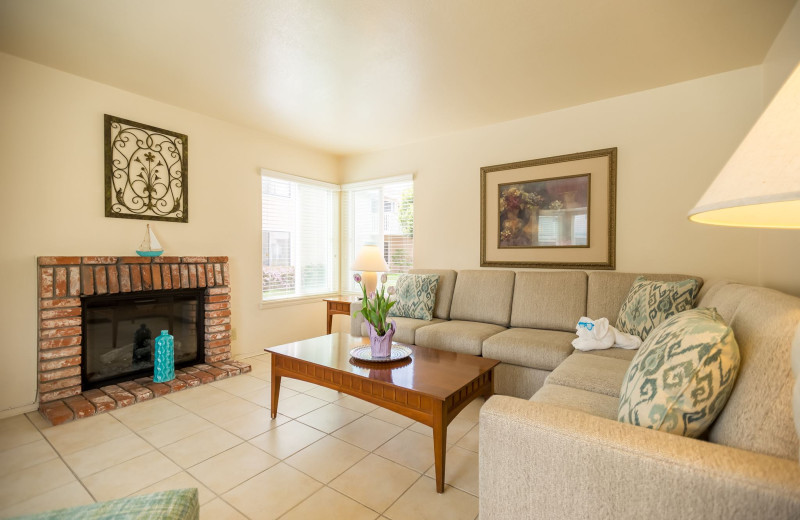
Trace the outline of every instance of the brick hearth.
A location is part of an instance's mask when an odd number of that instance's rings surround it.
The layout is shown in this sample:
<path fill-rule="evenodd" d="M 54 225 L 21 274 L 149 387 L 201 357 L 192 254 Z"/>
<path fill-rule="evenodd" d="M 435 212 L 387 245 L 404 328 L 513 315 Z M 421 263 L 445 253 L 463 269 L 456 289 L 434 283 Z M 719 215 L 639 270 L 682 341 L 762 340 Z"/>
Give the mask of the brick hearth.
<path fill-rule="evenodd" d="M 230 360 L 230 291 L 228 257 L 113 257 L 109 256 L 65 257 L 38 257 L 39 327 L 39 361 L 38 372 L 40 412 L 54 424 L 103 412 L 204 383 L 250 371 L 250 365 Z M 149 291 L 167 291 L 188 288 L 206 288 L 205 319 L 205 363 L 176 371 L 176 378 L 166 383 L 152 383 L 152 376 L 82 392 L 80 372 L 81 368 L 82 338 L 81 296 Z"/>

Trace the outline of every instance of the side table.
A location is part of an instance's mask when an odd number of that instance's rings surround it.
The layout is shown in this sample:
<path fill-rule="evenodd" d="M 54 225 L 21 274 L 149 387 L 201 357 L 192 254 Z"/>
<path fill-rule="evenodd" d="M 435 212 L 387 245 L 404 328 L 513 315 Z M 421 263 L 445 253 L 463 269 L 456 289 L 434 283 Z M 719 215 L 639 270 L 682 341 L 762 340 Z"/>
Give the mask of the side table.
<path fill-rule="evenodd" d="M 327 308 L 327 334 L 331 333 L 333 315 L 341 314 L 342 315 L 350 315 L 350 304 L 360 300 L 357 296 L 351 295 L 353 296 L 339 296 L 322 299 L 326 302 Z"/>

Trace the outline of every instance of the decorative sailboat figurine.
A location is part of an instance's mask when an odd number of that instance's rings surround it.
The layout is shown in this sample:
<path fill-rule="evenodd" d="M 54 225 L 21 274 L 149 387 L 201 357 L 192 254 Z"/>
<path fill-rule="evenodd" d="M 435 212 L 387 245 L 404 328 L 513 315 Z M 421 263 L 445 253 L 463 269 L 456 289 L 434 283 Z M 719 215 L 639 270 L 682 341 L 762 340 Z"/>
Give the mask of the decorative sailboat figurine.
<path fill-rule="evenodd" d="M 135 252 L 140 256 L 147 257 L 156 257 L 163 254 L 163 249 L 155 235 L 151 229 L 149 224 L 147 224 L 147 229 L 143 240 Z"/>

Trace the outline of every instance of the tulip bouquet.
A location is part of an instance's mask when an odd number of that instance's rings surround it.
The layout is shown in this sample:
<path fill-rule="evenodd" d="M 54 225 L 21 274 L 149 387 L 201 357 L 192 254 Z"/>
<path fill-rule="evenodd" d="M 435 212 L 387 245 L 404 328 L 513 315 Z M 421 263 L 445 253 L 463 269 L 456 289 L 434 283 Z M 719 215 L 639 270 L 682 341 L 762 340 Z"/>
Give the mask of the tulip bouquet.
<path fill-rule="evenodd" d="M 365 285 L 362 282 L 362 277 L 358 274 L 354 274 L 354 280 L 360 285 L 363 295 L 363 300 L 362 307 L 359 311 L 368 323 L 374 329 L 376 336 L 385 336 L 388 330 L 394 330 L 392 325 L 387 320 L 389 310 L 396 302 L 390 297 L 395 294 L 395 287 L 386 287 L 387 276 L 384 272 L 380 278 L 381 284 L 380 290 L 373 291 L 368 296 Z"/>

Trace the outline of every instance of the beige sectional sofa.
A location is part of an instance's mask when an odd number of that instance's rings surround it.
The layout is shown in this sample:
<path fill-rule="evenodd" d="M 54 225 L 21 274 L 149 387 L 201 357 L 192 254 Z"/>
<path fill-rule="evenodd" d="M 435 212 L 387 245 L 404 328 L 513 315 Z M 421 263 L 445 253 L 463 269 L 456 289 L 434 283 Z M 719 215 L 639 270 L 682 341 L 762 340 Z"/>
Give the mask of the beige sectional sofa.
<path fill-rule="evenodd" d="M 554 518 L 800 518 L 800 441 L 800 384 L 795 381 L 800 368 L 800 299 L 764 288 L 720 281 L 700 292 L 699 307 L 715 307 L 733 330 L 740 349 L 741 364 L 733 392 L 721 414 L 701 439 L 691 439 L 618 422 L 616 418 L 622 379 L 635 352 L 615 349 L 585 353 L 573 350 L 570 344 L 578 317 L 608 318 L 612 326 L 636 274 L 611 272 L 521 272 L 487 271 L 440 271 L 442 297 L 437 302 L 434 322 L 398 318 L 398 341 L 483 355 L 500 360 L 496 373 L 496 394 L 482 407 L 480 425 L 480 518 L 487 519 Z M 668 280 L 686 279 L 682 275 L 646 275 L 651 279 Z M 354 318 L 352 334 L 362 335 L 360 320 Z"/>

